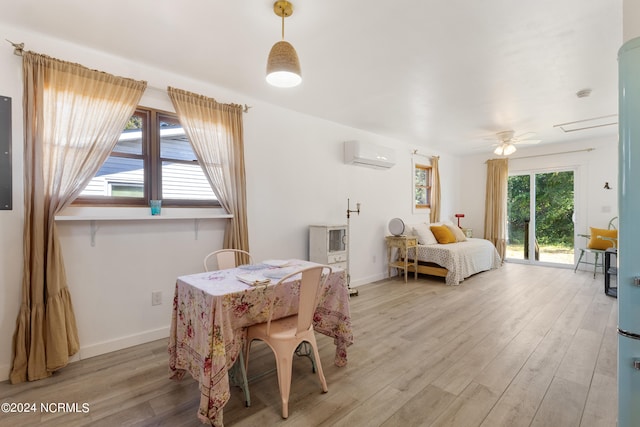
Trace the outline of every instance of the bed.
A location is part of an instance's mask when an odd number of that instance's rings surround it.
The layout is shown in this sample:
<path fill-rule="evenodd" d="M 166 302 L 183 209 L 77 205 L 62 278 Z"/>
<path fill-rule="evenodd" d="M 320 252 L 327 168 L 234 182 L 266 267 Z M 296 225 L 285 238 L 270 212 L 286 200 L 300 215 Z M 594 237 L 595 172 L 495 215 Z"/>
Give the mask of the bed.
<path fill-rule="evenodd" d="M 414 261 L 417 253 L 418 267 L 418 273 L 444 277 L 446 285 L 458 285 L 466 278 L 477 273 L 501 267 L 502 261 L 494 245 L 489 240 L 477 238 L 468 238 L 451 223 L 439 223 L 453 232 L 453 243 L 439 243 L 439 236 L 435 237 L 429 224 L 419 224 L 409 227 L 408 231 L 419 239 L 417 248 L 410 248 L 407 253 L 407 258 Z"/>

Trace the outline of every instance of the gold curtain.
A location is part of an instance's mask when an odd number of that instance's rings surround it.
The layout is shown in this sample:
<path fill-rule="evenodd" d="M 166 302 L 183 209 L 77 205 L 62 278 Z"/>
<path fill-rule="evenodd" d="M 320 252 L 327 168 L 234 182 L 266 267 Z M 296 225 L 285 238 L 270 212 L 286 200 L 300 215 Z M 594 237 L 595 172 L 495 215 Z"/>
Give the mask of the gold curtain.
<path fill-rule="evenodd" d="M 430 215 L 430 222 L 435 223 L 440 221 L 440 215 L 441 193 L 440 187 L 439 166 L 439 156 L 433 156 L 431 160 L 431 169 L 432 179 L 431 192 Z"/>
<path fill-rule="evenodd" d="M 508 176 L 508 159 L 493 159 L 487 161 L 487 173 L 486 190 L 485 213 L 484 238 L 491 241 L 495 246 L 502 260 L 504 260 L 506 249 L 507 204 Z"/>
<path fill-rule="evenodd" d="M 183 127 L 194 149 L 196 155 L 222 207 L 234 217 L 226 224 L 223 247 L 249 251 L 246 198 L 246 188 L 243 133 L 242 106 L 234 104 L 221 104 L 211 98 L 174 88 L 169 87 L 168 92 Z M 237 261 L 243 263 L 250 262 L 242 253 Z"/>
<path fill-rule="evenodd" d="M 50 376 L 52 372 L 66 365 L 70 356 L 78 352 L 79 346 L 76 322 L 66 277 L 64 262 L 55 222 L 55 215 L 71 203 L 96 173 L 112 151 L 125 124 L 134 111 L 147 83 L 125 79 L 31 52 L 23 52 L 24 91 L 23 98 L 25 143 L 24 154 L 25 219 L 24 224 L 24 267 L 22 289 L 22 300 L 14 336 L 14 358 L 10 379 L 12 383 L 35 380 Z"/>

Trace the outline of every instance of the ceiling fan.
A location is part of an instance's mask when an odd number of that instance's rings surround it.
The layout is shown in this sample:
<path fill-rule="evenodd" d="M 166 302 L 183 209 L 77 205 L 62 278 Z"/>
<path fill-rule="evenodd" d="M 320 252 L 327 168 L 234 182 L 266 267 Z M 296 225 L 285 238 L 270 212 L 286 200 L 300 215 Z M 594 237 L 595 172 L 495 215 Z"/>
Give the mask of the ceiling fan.
<path fill-rule="evenodd" d="M 505 131 L 497 132 L 496 136 L 498 143 L 494 144 L 495 148 L 494 153 L 498 155 L 502 155 L 507 156 L 514 153 L 516 150 L 516 145 L 531 145 L 539 143 L 540 140 L 527 139 L 526 136 L 533 136 L 534 134 L 530 132 L 516 136 L 514 130 L 507 130 Z"/>

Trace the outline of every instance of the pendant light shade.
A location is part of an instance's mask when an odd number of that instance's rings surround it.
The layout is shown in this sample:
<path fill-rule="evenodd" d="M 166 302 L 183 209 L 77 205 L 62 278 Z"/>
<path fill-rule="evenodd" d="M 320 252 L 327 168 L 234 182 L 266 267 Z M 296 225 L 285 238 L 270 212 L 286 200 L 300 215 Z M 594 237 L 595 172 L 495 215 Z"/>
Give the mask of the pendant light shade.
<path fill-rule="evenodd" d="M 267 65 L 267 74 L 266 79 L 269 84 L 278 87 L 293 87 L 299 85 L 302 80 L 299 60 L 296 52 L 293 46 L 286 41 L 282 40 L 274 44 L 269 54 Z"/>
<path fill-rule="evenodd" d="M 296 86 L 300 84 L 302 80 L 301 75 L 301 69 L 297 53 L 292 45 L 284 40 L 284 18 L 290 16 L 293 12 L 293 7 L 290 2 L 280 0 L 275 2 L 273 8 L 276 15 L 282 18 L 282 40 L 274 44 L 270 51 L 267 63 L 266 76 L 266 81 L 273 86 L 286 88 Z"/>

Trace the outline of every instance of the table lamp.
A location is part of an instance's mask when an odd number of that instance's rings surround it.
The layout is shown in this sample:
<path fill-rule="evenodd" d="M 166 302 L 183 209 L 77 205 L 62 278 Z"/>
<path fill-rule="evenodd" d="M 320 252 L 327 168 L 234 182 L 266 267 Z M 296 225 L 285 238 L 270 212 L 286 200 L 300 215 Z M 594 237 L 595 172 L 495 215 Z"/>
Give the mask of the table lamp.
<path fill-rule="evenodd" d="M 457 219 L 458 221 L 457 225 L 459 228 L 463 228 L 460 225 L 460 218 L 464 218 L 465 216 L 466 215 L 462 214 L 459 213 L 454 215 Z"/>

